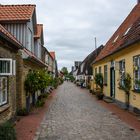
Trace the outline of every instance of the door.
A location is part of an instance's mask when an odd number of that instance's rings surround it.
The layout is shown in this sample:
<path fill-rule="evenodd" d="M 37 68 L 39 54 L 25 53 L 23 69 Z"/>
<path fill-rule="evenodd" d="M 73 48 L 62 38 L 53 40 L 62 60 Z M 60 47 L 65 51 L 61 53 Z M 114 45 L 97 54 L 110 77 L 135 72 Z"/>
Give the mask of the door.
<path fill-rule="evenodd" d="M 115 72 L 114 68 L 111 68 L 110 71 L 110 96 L 114 98 L 115 98 Z"/>

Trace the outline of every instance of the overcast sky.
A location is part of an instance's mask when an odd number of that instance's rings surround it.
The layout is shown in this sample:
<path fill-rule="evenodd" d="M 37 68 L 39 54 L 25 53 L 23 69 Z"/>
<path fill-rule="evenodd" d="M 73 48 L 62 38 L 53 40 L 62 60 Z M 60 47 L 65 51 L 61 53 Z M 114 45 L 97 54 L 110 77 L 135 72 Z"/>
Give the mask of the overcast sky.
<path fill-rule="evenodd" d="M 37 15 L 38 23 L 44 24 L 44 32 L 45 44 L 46 48 L 50 51 L 55 51 L 58 63 L 59 70 L 64 66 L 68 67 L 70 71 L 72 65 L 73 65 L 75 60 L 83 60 L 89 53 L 95 49 L 94 40 L 95 36 L 97 39 L 97 45 L 105 44 L 107 41 L 129 13 L 138 1 L 136 0 L 0 0 L 1 5 L 2 4 L 36 4 L 37 8 Z"/>

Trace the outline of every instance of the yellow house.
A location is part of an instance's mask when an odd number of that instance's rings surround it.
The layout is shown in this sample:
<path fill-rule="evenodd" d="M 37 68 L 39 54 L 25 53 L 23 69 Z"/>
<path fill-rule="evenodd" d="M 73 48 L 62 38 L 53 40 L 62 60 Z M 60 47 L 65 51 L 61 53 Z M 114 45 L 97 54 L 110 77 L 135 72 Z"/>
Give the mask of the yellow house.
<path fill-rule="evenodd" d="M 132 87 L 130 95 L 130 109 L 138 110 L 139 112 L 140 106 L 140 86 L 134 81 L 139 80 L 140 80 L 140 4 L 138 1 L 138 3 L 131 12 L 128 16 L 116 31 L 106 44 L 102 51 L 101 52 L 97 57 L 93 64 L 93 75 L 94 77 L 96 73 L 102 73 L 102 74 L 104 78 L 104 92 L 105 96 L 110 97 L 112 97 L 121 107 L 125 107 L 126 100 L 126 96 L 123 90 L 120 88 L 123 83 L 123 77 L 125 73 L 129 73 L 131 75 L 132 81 Z M 92 87 L 94 91 L 96 89 L 95 82 L 94 81 Z"/>

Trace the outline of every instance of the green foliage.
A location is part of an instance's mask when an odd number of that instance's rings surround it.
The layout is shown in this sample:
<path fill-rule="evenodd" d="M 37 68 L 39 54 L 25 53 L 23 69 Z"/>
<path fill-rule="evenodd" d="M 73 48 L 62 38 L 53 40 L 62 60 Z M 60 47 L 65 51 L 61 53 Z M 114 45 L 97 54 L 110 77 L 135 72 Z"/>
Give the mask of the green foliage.
<path fill-rule="evenodd" d="M 39 90 L 41 90 L 45 88 L 50 85 L 51 85 L 53 79 L 52 76 L 51 76 L 44 70 L 37 70 L 39 71 L 35 70 L 37 71 L 30 71 L 27 76 L 25 82 L 25 89 L 27 93 L 31 93 L 32 94 Z"/>
<path fill-rule="evenodd" d="M 15 130 L 12 123 L 11 122 L 7 122 L 0 125 L 0 140 L 16 140 L 16 135 Z"/>
<path fill-rule="evenodd" d="M 54 78 L 52 84 L 52 86 L 56 89 L 58 87 L 59 83 L 59 79 L 58 78 Z"/>
<path fill-rule="evenodd" d="M 41 97 L 45 99 L 48 98 L 48 94 L 42 94 L 39 96 L 43 96 Z"/>
<path fill-rule="evenodd" d="M 45 95 L 46 94 L 42 95 L 39 96 L 37 101 L 35 105 L 37 107 L 41 107 L 45 104 L 45 100 L 43 100 L 47 97 L 43 95 Z"/>
<path fill-rule="evenodd" d="M 68 72 L 67 67 L 64 67 L 60 70 L 63 72 L 64 76 L 68 75 Z"/>
<path fill-rule="evenodd" d="M 17 115 L 20 116 L 24 116 L 28 115 L 27 109 L 26 108 L 22 108 L 24 109 L 17 110 Z"/>
<path fill-rule="evenodd" d="M 99 74 L 96 74 L 94 78 L 95 80 L 96 86 L 97 84 L 100 88 L 102 93 L 103 91 L 103 75 L 101 73 L 97 73 Z"/>
<path fill-rule="evenodd" d="M 65 77 L 67 78 L 72 82 L 76 81 L 74 80 L 76 79 L 72 76 L 74 75 L 69 74 Z"/>
<path fill-rule="evenodd" d="M 35 105 L 35 107 L 40 107 L 44 106 L 45 102 L 42 98 L 41 100 L 38 100 Z"/>
<path fill-rule="evenodd" d="M 132 81 L 130 74 L 126 73 L 123 80 L 124 82 L 123 87 L 122 85 L 122 90 L 126 91 L 124 92 L 128 94 L 129 94 L 130 91 L 132 86 L 131 83 L 131 79 Z"/>
<path fill-rule="evenodd" d="M 59 84 L 63 84 L 64 81 L 63 78 L 59 77 Z"/>
<path fill-rule="evenodd" d="M 37 71 L 29 71 L 29 73 L 27 75 L 25 82 L 25 89 L 27 93 L 35 93 L 38 89 L 38 76 Z"/>

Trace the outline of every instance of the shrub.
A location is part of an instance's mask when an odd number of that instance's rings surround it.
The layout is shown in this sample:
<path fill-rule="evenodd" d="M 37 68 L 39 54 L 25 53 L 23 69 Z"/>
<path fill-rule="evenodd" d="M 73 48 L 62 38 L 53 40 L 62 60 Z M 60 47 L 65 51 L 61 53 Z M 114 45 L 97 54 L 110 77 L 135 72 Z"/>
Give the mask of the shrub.
<path fill-rule="evenodd" d="M 59 84 L 63 84 L 64 81 L 63 78 L 59 78 Z"/>
<path fill-rule="evenodd" d="M 95 80 L 96 85 L 100 87 L 100 91 L 98 93 L 96 90 L 97 94 L 96 92 L 96 97 L 100 100 L 102 100 L 104 96 L 103 91 L 103 75 L 101 73 L 97 73 L 99 74 L 96 74 L 94 78 Z"/>
<path fill-rule="evenodd" d="M 28 112 L 26 108 L 22 108 L 24 109 L 17 110 L 17 115 L 20 116 L 24 116 L 28 115 Z"/>
<path fill-rule="evenodd" d="M 15 130 L 12 123 L 11 122 L 7 122 L 0 125 L 0 140 L 16 140 L 16 135 Z"/>
<path fill-rule="evenodd" d="M 42 98 L 46 98 L 44 99 L 48 98 L 48 94 L 42 94 L 42 96 L 41 94 Z"/>
<path fill-rule="evenodd" d="M 58 78 L 54 78 L 52 82 L 52 86 L 56 89 L 58 86 L 59 82 Z"/>
<path fill-rule="evenodd" d="M 42 98 L 41 100 L 38 100 L 35 105 L 36 107 L 40 107 L 44 106 L 45 102 Z"/>
<path fill-rule="evenodd" d="M 101 92 L 103 92 L 103 75 L 100 73 L 99 73 L 95 75 L 94 80 L 95 78 L 95 82 L 100 88 Z"/>

